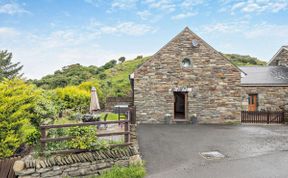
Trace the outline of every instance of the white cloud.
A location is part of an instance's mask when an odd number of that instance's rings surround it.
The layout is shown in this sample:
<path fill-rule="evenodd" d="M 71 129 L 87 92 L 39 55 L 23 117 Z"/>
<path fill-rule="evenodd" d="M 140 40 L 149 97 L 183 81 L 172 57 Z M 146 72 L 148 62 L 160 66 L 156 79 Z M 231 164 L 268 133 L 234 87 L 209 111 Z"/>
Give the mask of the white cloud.
<path fill-rule="evenodd" d="M 173 18 L 170 19 L 174 20 L 178 20 L 183 19 L 197 15 L 196 11 L 195 13 L 190 12 L 186 12 L 188 13 L 181 13 L 177 15 L 171 17 Z"/>
<path fill-rule="evenodd" d="M 100 29 L 101 33 L 108 34 L 122 35 L 122 34 L 126 35 L 139 36 L 143 35 L 149 32 L 155 32 L 155 29 L 148 25 L 144 24 L 137 24 L 133 22 L 124 22 L 116 25 L 110 26 L 102 26 Z"/>
<path fill-rule="evenodd" d="M 103 0 L 84 0 L 84 2 L 88 3 L 94 6 L 98 7 L 99 5 L 102 1 Z"/>
<path fill-rule="evenodd" d="M 280 25 L 263 23 L 262 24 L 258 24 L 253 26 L 253 28 L 244 32 L 245 36 L 248 38 L 263 38 L 267 37 L 278 38 L 286 39 L 287 43 L 288 41 L 288 25 Z"/>
<path fill-rule="evenodd" d="M 137 12 L 137 15 L 143 20 L 148 20 L 152 15 L 152 13 L 150 11 L 146 10 L 142 11 Z"/>
<path fill-rule="evenodd" d="M 256 13 L 269 12 L 273 12 L 275 13 L 284 10 L 286 10 L 288 6 L 288 4 L 287 0 L 246 0 L 244 1 L 232 2 L 226 3 L 224 8 L 222 8 L 226 11 L 230 11 L 232 13 L 239 11 L 246 13 Z"/>
<path fill-rule="evenodd" d="M 269 23 L 252 24 L 247 21 L 233 21 L 235 22 L 218 23 L 206 25 L 201 27 L 201 31 L 207 34 L 210 33 L 225 34 L 229 34 L 240 35 L 243 37 L 251 39 L 271 38 L 275 40 L 280 39 L 282 40 L 285 39 L 288 41 L 288 35 L 287 37 L 288 31 L 288 25 L 268 24 Z"/>
<path fill-rule="evenodd" d="M 112 9 L 128 9 L 136 6 L 136 4 L 138 0 L 113 0 L 111 6 Z"/>
<path fill-rule="evenodd" d="M 179 5 L 182 7 L 186 9 L 190 9 L 195 6 L 202 4 L 206 1 L 204 0 L 185 0 Z"/>
<path fill-rule="evenodd" d="M 107 48 L 103 49 L 100 44 L 101 37 L 105 35 L 112 36 L 112 35 L 119 36 L 139 36 L 148 33 L 152 33 L 156 30 L 147 24 L 139 24 L 132 22 L 126 22 L 109 25 L 102 24 L 92 19 L 89 23 L 80 27 L 63 27 L 60 29 L 43 34 L 21 31 L 17 31 L 16 29 L 5 27 L 0 27 L 0 49 L 6 49 L 13 52 L 14 57 L 13 61 L 19 62 L 24 65 L 23 71 L 28 78 L 39 78 L 44 75 L 54 72 L 55 70 L 67 65 L 74 63 L 80 63 L 84 65 L 103 65 L 107 60 L 120 57 L 118 56 L 133 57 L 141 54 L 141 49 L 137 50 L 133 49 L 133 52 L 120 53 L 112 48 Z"/>
<path fill-rule="evenodd" d="M 145 0 L 144 2 L 151 8 L 157 9 L 169 12 L 171 12 L 175 11 L 176 5 L 177 4 L 175 4 L 170 0 Z"/>
<path fill-rule="evenodd" d="M 243 31 L 246 27 L 247 25 L 248 27 L 248 22 L 244 21 L 236 21 L 234 22 L 230 22 L 220 23 L 210 24 L 203 26 L 202 27 L 202 31 L 205 33 L 234 33 Z"/>
<path fill-rule="evenodd" d="M 12 15 L 16 14 L 31 13 L 25 9 L 20 5 L 16 3 L 6 3 L 8 4 L 4 4 L 0 5 L 0 13 Z"/>
<path fill-rule="evenodd" d="M 19 31 L 18 33 L 15 29 L 7 27 L 0 27 L 0 38 L 7 38 L 14 37 L 18 35 L 19 35 Z"/>

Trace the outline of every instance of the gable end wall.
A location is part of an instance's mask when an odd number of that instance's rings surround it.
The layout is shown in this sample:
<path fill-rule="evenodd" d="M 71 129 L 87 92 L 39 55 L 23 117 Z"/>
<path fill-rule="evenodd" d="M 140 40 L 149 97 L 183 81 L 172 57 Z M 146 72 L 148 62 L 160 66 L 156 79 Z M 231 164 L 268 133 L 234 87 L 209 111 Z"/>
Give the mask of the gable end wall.
<path fill-rule="evenodd" d="M 273 61 L 270 61 L 272 62 L 268 65 L 270 66 L 274 66 L 278 65 L 276 63 L 277 59 L 279 61 L 279 65 L 288 66 L 288 51 L 287 49 L 283 49 L 278 55 L 274 57 Z"/>
<path fill-rule="evenodd" d="M 240 80 L 241 76 L 240 71 L 222 56 L 189 30 L 185 30 L 171 41 L 138 70 L 135 71 L 134 102 L 136 109 L 137 121 L 143 123 L 163 123 L 166 114 L 170 114 L 173 119 L 174 109 L 174 101 L 173 88 L 182 87 L 191 89 L 188 93 L 188 119 L 195 115 L 199 123 L 223 123 L 233 121 L 240 122 L 241 98 Z M 181 65 L 181 61 L 186 57 L 192 60 L 192 67 L 184 68 Z M 199 47 L 195 48 L 191 46 L 192 39 L 197 39 L 199 43 Z"/>

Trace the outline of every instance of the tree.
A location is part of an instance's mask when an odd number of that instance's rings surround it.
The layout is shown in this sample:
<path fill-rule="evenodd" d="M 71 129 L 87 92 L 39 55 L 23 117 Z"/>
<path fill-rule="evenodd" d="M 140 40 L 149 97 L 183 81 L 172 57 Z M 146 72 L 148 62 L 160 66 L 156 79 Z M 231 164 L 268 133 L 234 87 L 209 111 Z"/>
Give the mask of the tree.
<path fill-rule="evenodd" d="M 20 70 L 24 67 L 21 65 L 20 67 L 20 62 L 14 63 L 14 65 L 11 61 L 13 56 L 12 57 L 12 53 L 10 53 L 6 50 L 4 51 L 0 51 L 0 81 L 1 81 L 5 78 L 11 79 L 17 76 L 21 76 L 23 74 L 19 74 Z"/>
<path fill-rule="evenodd" d="M 101 68 L 103 68 L 105 70 L 112 68 L 117 64 L 117 61 L 113 59 L 114 60 L 111 60 L 103 65 Z"/>
<path fill-rule="evenodd" d="M 117 60 L 122 63 L 127 59 L 125 57 L 121 57 Z"/>
<path fill-rule="evenodd" d="M 0 82 L 0 128 L 0 157 L 5 157 L 13 155 L 17 148 L 22 144 L 28 141 L 29 137 L 31 141 L 31 135 L 35 135 L 38 131 L 37 129 L 40 123 L 45 119 L 52 116 L 56 113 L 52 103 L 44 97 L 45 94 L 43 90 L 37 89 L 34 85 L 28 84 L 21 80 L 16 78 L 12 79 L 13 80 L 4 79 L 4 81 Z"/>
<path fill-rule="evenodd" d="M 89 80 L 91 78 L 95 75 L 96 75 L 97 67 L 95 66 L 88 66 L 90 67 L 83 66 L 79 64 L 73 64 L 64 67 L 60 70 L 55 71 L 53 75 L 48 75 L 39 80 L 34 80 L 33 83 L 40 87 L 44 88 L 45 89 L 53 89 L 59 87 L 65 87 L 69 85 L 78 85 L 85 81 Z"/>

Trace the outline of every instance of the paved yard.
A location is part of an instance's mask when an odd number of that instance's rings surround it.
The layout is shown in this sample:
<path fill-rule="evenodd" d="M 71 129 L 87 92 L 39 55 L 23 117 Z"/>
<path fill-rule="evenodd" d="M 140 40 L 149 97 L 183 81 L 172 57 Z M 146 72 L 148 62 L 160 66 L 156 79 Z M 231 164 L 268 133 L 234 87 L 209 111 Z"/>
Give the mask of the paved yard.
<path fill-rule="evenodd" d="M 193 177 L 198 178 L 245 178 L 249 177 L 256 178 L 279 178 L 288 178 L 288 126 L 280 125 L 273 125 L 253 126 L 249 125 L 235 126 L 207 125 L 140 125 L 138 129 L 138 135 L 141 154 L 146 163 L 149 178 L 189 178 Z M 225 158 L 216 160 L 206 160 L 198 153 L 207 151 L 218 151 L 226 156 Z"/>

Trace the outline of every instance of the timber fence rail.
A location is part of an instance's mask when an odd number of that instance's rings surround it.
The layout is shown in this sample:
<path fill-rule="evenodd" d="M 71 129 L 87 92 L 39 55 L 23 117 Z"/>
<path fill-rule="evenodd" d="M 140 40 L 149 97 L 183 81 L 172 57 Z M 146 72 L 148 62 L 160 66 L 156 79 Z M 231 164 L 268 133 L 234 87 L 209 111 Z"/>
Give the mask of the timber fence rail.
<path fill-rule="evenodd" d="M 125 146 L 131 145 L 130 138 L 130 122 L 129 118 L 124 120 L 112 121 L 104 121 L 88 122 L 72 124 L 68 124 L 50 125 L 41 125 L 40 127 L 41 133 L 41 137 L 40 141 L 41 145 L 41 153 L 43 153 L 46 147 L 46 143 L 51 142 L 55 142 L 59 141 L 70 140 L 74 138 L 73 136 L 69 136 L 54 138 L 47 138 L 47 134 L 46 131 L 50 129 L 57 128 L 62 128 L 82 126 L 104 125 L 115 124 L 124 124 L 124 131 L 115 132 L 111 131 L 112 132 L 98 133 L 95 135 L 98 137 L 103 137 L 119 135 L 124 135 L 124 143 L 110 145 L 110 147 Z M 60 150 L 55 153 L 67 153 L 84 152 L 89 150 L 73 149 L 69 149 L 65 150 Z M 129 112 L 128 115 L 130 115 Z"/>

